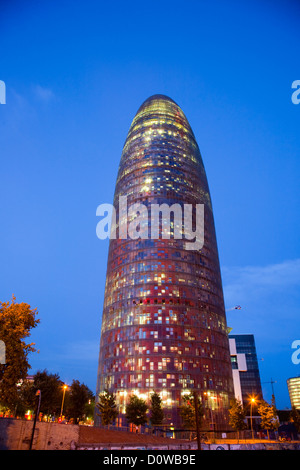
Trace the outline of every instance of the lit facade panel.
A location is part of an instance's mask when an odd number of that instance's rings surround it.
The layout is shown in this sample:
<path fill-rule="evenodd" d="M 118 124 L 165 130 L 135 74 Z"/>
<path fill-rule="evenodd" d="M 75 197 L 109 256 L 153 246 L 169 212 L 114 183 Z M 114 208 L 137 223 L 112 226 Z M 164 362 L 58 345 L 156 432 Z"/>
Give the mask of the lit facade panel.
<path fill-rule="evenodd" d="M 300 410 L 300 377 L 295 377 L 293 378 L 289 378 L 287 381 L 288 388 L 290 400 L 291 402 L 291 406 L 296 408 L 296 409 Z"/>
<path fill-rule="evenodd" d="M 148 208 L 149 216 L 144 238 L 117 237 L 110 240 L 102 323 L 97 388 L 97 394 L 107 388 L 117 395 L 121 413 L 131 392 L 147 397 L 155 390 L 161 394 L 166 411 L 166 423 L 180 424 L 178 409 L 181 403 L 181 395 L 195 389 L 204 400 L 208 392 L 216 398 L 221 422 L 228 406 L 229 398 L 233 392 L 232 375 L 220 269 L 211 200 L 205 172 L 199 149 L 192 130 L 184 114 L 177 104 L 169 98 L 161 95 L 155 95 L 143 103 L 132 122 L 123 150 L 117 177 L 114 201 L 118 231 L 121 225 L 120 197 L 127 196 L 127 208 L 138 203 Z M 169 239 L 151 237 L 151 213 L 153 204 L 179 205 L 183 213 L 185 204 L 204 204 L 204 246 L 199 250 L 186 250 L 186 239 L 175 239 L 176 221 L 171 218 L 169 225 Z M 132 219 L 128 217 L 127 221 L 128 227 Z"/>

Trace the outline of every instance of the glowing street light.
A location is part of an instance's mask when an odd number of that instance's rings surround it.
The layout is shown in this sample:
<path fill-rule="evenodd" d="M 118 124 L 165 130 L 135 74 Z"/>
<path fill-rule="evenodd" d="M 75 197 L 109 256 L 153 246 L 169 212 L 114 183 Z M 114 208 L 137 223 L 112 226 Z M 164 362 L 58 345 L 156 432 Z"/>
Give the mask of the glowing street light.
<path fill-rule="evenodd" d="M 65 396 L 65 393 L 68 387 L 65 383 L 63 386 L 63 395 L 61 409 L 60 417 L 62 418 L 63 408 Z"/>
<path fill-rule="evenodd" d="M 257 402 L 256 401 L 254 397 L 251 397 L 250 400 L 250 413 L 251 425 L 251 429 L 252 439 L 254 439 L 253 428 L 252 416 L 252 412 L 253 404 Z"/>

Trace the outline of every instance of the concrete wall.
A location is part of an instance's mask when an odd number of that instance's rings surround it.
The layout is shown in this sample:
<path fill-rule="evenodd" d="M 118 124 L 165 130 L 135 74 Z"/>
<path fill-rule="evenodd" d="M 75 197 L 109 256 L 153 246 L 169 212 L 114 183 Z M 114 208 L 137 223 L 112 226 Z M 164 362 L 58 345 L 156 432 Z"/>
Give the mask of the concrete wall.
<path fill-rule="evenodd" d="M 79 438 L 79 426 L 75 425 L 41 422 L 37 422 L 35 430 L 32 448 L 34 450 L 69 450 L 73 443 L 77 443 Z M 27 450 L 29 449 L 33 426 L 33 421 L 19 420 L 8 418 L 0 418 L 0 450 Z"/>
<path fill-rule="evenodd" d="M 163 450 L 167 451 L 186 450 L 193 450 L 197 451 L 197 444 L 188 442 L 186 445 L 143 445 L 141 444 L 137 446 L 120 444 L 114 444 L 110 445 L 106 444 L 82 444 L 76 445 L 76 450 L 134 450 L 138 449 L 143 450 Z M 245 444 L 231 444 L 223 442 L 219 444 L 202 444 L 202 450 L 273 450 L 300 450 L 300 444 L 294 443 L 267 443 Z"/>
<path fill-rule="evenodd" d="M 188 442 L 183 446 L 170 443 L 169 445 L 161 444 L 136 444 L 109 444 L 105 443 L 91 444 L 79 444 L 79 425 L 74 425 L 53 423 L 37 422 L 36 425 L 32 449 L 35 450 L 71 450 L 69 449 L 86 450 L 141 449 L 149 449 L 174 450 L 185 449 L 196 450 L 197 446 L 196 442 Z M 19 420 L 7 418 L 0 418 L 0 450 L 29 450 L 33 426 L 33 421 Z M 224 442 L 217 444 L 202 444 L 202 450 L 279 450 L 300 450 L 300 443 L 296 442 L 274 443 L 270 442 L 247 444 L 231 444 Z"/>

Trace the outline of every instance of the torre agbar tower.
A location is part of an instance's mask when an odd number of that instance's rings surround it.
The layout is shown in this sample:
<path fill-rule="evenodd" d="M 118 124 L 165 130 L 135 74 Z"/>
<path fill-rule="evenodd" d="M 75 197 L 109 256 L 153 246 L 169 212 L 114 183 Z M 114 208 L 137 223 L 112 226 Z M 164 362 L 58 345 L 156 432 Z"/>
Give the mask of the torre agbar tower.
<path fill-rule="evenodd" d="M 123 149 L 117 179 L 113 205 L 116 212 L 116 238 L 110 238 L 102 323 L 97 383 L 97 395 L 105 390 L 115 394 L 119 412 L 117 425 L 126 426 L 125 410 L 131 394 L 136 394 L 150 405 L 150 398 L 153 391 L 160 394 L 165 415 L 164 424 L 177 427 L 182 426 L 179 410 L 182 403 L 182 395 L 197 391 L 205 411 L 204 424 L 208 428 L 213 423 L 215 429 L 225 429 L 229 400 L 233 394 L 232 374 L 221 278 L 211 199 L 203 162 L 194 134 L 182 110 L 172 99 L 163 95 L 153 95 L 142 104 L 132 122 Z M 204 205 L 204 243 L 201 249 L 186 249 L 186 239 L 175 237 L 175 216 L 170 211 L 169 234 L 155 238 L 151 237 L 151 208 L 153 204 L 180 205 L 183 214 L 185 203 L 195 208 L 197 203 Z M 121 220 L 120 197 L 127 197 L 127 207 L 141 203 L 149 210 L 148 233 L 140 232 L 141 236 L 124 234 L 124 224 L 121 232 Z M 126 224 L 132 223 L 133 217 L 129 215 Z"/>

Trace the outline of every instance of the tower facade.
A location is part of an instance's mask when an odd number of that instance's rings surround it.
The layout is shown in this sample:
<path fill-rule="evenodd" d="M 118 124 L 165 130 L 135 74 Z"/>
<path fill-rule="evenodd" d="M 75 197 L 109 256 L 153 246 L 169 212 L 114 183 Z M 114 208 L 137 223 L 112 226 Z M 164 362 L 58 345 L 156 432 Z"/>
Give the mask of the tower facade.
<path fill-rule="evenodd" d="M 300 376 L 296 377 L 290 378 L 287 381 L 288 388 L 290 400 L 291 402 L 291 406 L 296 408 L 296 409 L 300 410 Z"/>
<path fill-rule="evenodd" d="M 226 413 L 233 390 L 232 373 L 217 245 L 211 199 L 203 162 L 194 134 L 182 110 L 173 100 L 163 95 L 153 95 L 142 104 L 132 122 L 123 149 L 117 177 L 114 199 L 116 236 L 110 239 L 103 311 L 97 384 L 97 395 L 106 389 L 116 395 L 119 412 L 118 424 L 124 425 L 126 404 L 131 394 L 136 394 L 148 401 L 152 392 L 157 391 L 162 399 L 165 416 L 165 424 L 181 425 L 179 410 L 182 402 L 182 395 L 196 390 L 206 411 L 207 420 L 213 414 L 214 426 L 224 427 Z M 188 229 L 197 232 L 197 218 L 195 208 L 204 208 L 204 233 L 203 243 L 187 246 L 187 240 L 178 236 L 178 228 L 188 236 L 188 230 L 184 226 L 184 216 L 187 206 L 192 207 L 192 226 Z M 149 218 L 143 218 L 136 230 L 131 230 L 135 223 L 132 208 L 137 209 L 136 203 L 148 209 Z M 165 208 L 159 224 L 159 236 L 151 231 L 153 222 L 152 211 L 153 207 Z"/>

